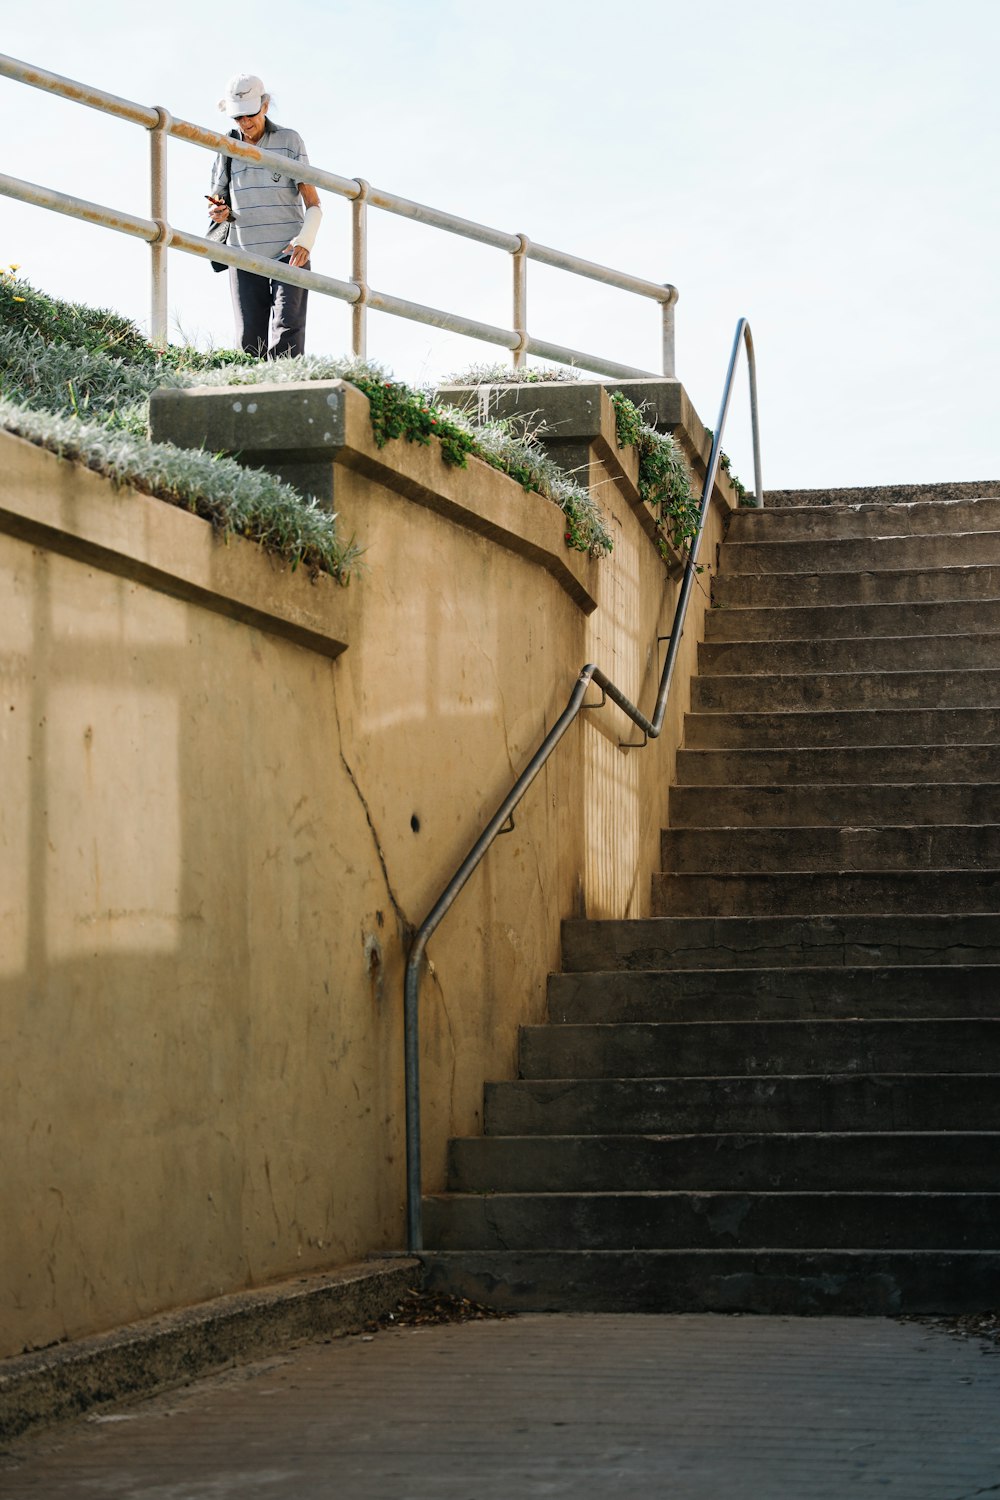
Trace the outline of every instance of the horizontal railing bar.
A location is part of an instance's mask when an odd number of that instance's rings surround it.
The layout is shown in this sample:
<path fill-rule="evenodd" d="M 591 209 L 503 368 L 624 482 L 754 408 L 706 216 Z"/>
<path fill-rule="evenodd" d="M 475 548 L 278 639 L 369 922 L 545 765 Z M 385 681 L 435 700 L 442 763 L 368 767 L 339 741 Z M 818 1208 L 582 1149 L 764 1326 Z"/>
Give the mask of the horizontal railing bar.
<path fill-rule="evenodd" d="M 171 248 L 323 293 L 351 303 L 359 300 L 362 291 L 354 282 L 346 282 L 251 254 L 208 239 L 158 224 L 153 220 L 114 211 L 104 206 L 38 186 L 0 173 L 0 194 L 150 242 L 160 239 Z"/>
<path fill-rule="evenodd" d="M 69 100 L 127 120 L 150 129 L 156 126 L 159 118 L 157 110 L 30 65 L 0 53 L 0 75 L 61 96 Z"/>
<path fill-rule="evenodd" d="M 222 152 L 232 157 L 281 170 L 283 176 L 289 175 L 289 158 L 187 121 L 172 118 L 167 127 L 168 133 L 173 137 L 218 153 Z M 352 178 L 346 178 L 308 163 L 298 162 L 294 164 L 296 181 L 307 182 L 349 199 L 357 199 L 361 190 L 359 182 Z"/>
<path fill-rule="evenodd" d="M 553 267 L 564 270 L 664 303 L 676 302 L 678 296 L 677 289 L 671 285 L 657 283 L 560 251 L 530 241 L 525 252 L 528 258 Z"/>
<path fill-rule="evenodd" d="M 90 87 L 0 54 L 0 74 L 152 129 L 161 122 L 158 110 Z M 375 187 L 369 187 L 366 202 L 385 211 L 514 254 L 523 251 L 522 236 L 488 226 Z M 667 304 L 676 300 L 677 290 L 529 240 L 525 253 L 535 261 Z M 170 136 L 218 153 L 288 172 L 288 159 L 186 120 L 171 118 L 165 126 Z M 361 182 L 306 163 L 296 164 L 296 179 L 354 200 L 363 192 Z M 599 372 L 619 375 L 626 367 L 608 370 L 590 365 Z"/>
<path fill-rule="evenodd" d="M 170 247 L 207 259 L 212 260 L 276 280 L 319 292 L 350 303 L 358 302 L 362 291 L 355 283 L 341 280 L 266 258 L 252 255 L 245 251 L 176 229 L 171 229 L 168 240 Z"/>
<path fill-rule="evenodd" d="M 366 200 L 370 205 L 402 217 L 453 233 L 461 237 L 489 245 L 510 253 L 518 252 L 521 242 L 521 236 L 503 231 L 466 219 L 443 210 L 438 210 L 380 189 L 370 188 Z"/>
<path fill-rule="evenodd" d="M 68 195 L 0 173 L 0 194 L 31 204 L 140 238 L 148 242 L 155 242 L 160 236 L 160 228 L 153 220 L 109 209 L 102 205 Z"/>
<path fill-rule="evenodd" d="M 513 350 L 519 344 L 519 336 L 513 331 L 468 319 L 450 313 L 407 301 L 385 293 L 369 290 L 366 306 L 370 309 L 441 328 Z"/>
<path fill-rule="evenodd" d="M 369 206 L 514 254 L 522 250 L 522 235 L 502 231 L 369 185 L 365 200 Z M 531 259 L 662 302 L 676 301 L 676 288 L 655 283 L 549 247 L 536 245 L 529 240 L 526 254 Z M 288 170 L 287 158 L 186 121 L 173 119 L 166 128 L 170 135 L 205 148 L 264 165 Z M 346 178 L 305 163 L 296 166 L 296 177 L 351 199 L 357 198 L 362 190 L 359 179 Z"/>
<path fill-rule="evenodd" d="M 619 379 L 643 378 L 662 379 L 662 375 L 640 368 L 622 364 L 543 340 L 529 337 L 525 346 L 525 352 L 589 371 Z"/>
<path fill-rule="evenodd" d="M 165 243 L 174 249 L 328 295 L 355 304 L 363 293 L 357 284 L 279 263 L 166 225 Z M 161 227 L 153 220 L 114 211 L 106 207 L 0 173 L 0 194 L 151 242 L 161 238 Z M 367 303 L 369 309 L 437 327 L 512 350 L 519 345 L 518 333 L 369 289 Z M 650 372 L 611 362 L 586 353 L 534 339 L 528 341 L 527 352 L 616 378 L 642 377 Z"/>
<path fill-rule="evenodd" d="M 427 226 L 440 229 L 512 254 L 521 251 L 523 236 L 503 231 L 377 188 L 369 186 L 365 199 L 368 205 Z M 529 240 L 526 254 L 530 259 L 664 303 L 677 300 L 676 287 L 659 284 L 546 246 L 537 246 Z M 264 165 L 289 170 L 286 158 L 189 122 L 173 119 L 167 127 L 169 135 L 211 150 Z M 345 178 L 305 163 L 296 166 L 296 177 L 351 199 L 357 198 L 362 190 L 359 179 Z"/>

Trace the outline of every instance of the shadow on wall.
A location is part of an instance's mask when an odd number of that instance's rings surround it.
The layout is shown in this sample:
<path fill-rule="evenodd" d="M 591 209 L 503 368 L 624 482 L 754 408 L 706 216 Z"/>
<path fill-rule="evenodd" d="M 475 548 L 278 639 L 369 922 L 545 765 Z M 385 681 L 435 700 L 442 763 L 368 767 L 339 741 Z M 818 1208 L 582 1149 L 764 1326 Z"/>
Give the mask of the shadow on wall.
<path fill-rule="evenodd" d="M 341 1263 L 382 1242 L 397 1212 L 398 1188 L 388 1170 L 372 1181 L 372 1135 L 387 1155 L 397 1152 L 394 1020 L 374 1003 L 364 1017 L 344 998 L 364 955 L 338 953 L 328 903 L 370 835 L 338 775 L 331 662 L 257 631 L 9 537 L 0 537 L 6 591 L 2 710 L 3 765 L 0 978 L 6 1201 L 18 1211 L 3 1215 L 3 1354 L 272 1277 L 293 1267 Z M 349 1056 L 352 1082 L 333 1070 Z M 353 878 L 358 906 L 372 893 Z"/>

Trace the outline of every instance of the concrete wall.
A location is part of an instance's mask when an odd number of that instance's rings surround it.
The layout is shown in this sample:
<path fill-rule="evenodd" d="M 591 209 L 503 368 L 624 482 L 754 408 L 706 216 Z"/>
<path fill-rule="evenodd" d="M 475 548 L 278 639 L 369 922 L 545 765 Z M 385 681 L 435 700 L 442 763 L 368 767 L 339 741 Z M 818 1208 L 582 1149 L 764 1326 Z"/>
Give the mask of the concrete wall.
<path fill-rule="evenodd" d="M 0 1356 L 84 1334 L 203 1298 L 402 1245 L 404 1193 L 401 986 L 405 933 L 423 914 L 565 701 L 582 662 L 596 660 L 648 709 L 659 673 L 655 637 L 668 629 L 676 586 L 656 549 L 628 454 L 617 454 L 608 397 L 598 390 L 591 455 L 617 539 L 613 557 L 597 563 L 566 551 L 560 512 L 481 463 L 448 470 L 435 449 L 372 445 L 364 397 L 338 384 L 302 395 L 334 413 L 323 462 L 343 525 L 366 543 L 366 572 L 346 589 L 292 573 L 244 541 L 219 542 L 206 523 L 0 433 L 0 756 L 0 1178 Z M 612 708 L 582 718 L 432 942 L 423 999 L 426 1185 L 441 1187 L 447 1136 L 479 1129 L 483 1079 L 512 1074 L 518 1024 L 542 1017 L 546 972 L 558 965 L 561 917 L 643 915 L 706 590 L 698 590 L 665 737 L 640 754 L 619 751 L 630 725 Z M 711 563 L 729 502 L 720 494 L 704 555 Z M 183 395 L 187 417 L 228 396 Z"/>

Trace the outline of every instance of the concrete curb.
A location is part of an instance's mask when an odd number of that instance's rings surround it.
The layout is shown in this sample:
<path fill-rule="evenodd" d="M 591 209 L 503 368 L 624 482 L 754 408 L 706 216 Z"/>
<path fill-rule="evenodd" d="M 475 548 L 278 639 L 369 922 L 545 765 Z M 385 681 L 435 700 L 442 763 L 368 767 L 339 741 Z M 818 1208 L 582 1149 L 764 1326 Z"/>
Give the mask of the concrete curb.
<path fill-rule="evenodd" d="M 419 1260 L 401 1257 L 347 1266 L 331 1273 L 302 1277 L 257 1290 L 233 1294 L 114 1330 L 0 1362 L 0 1438 L 12 1439 L 36 1427 L 76 1417 L 94 1407 L 151 1394 L 184 1383 L 228 1365 L 252 1359 L 294 1343 L 347 1333 L 388 1312 L 412 1287 L 423 1283 Z"/>

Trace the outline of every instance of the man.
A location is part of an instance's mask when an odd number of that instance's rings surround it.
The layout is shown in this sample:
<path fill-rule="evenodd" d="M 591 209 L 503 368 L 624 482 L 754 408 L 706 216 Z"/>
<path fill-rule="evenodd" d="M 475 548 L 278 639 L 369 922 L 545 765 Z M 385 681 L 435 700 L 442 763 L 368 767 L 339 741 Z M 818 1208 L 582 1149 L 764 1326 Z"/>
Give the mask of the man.
<path fill-rule="evenodd" d="M 302 139 L 295 131 L 282 128 L 267 118 L 270 99 L 259 76 L 242 74 L 231 79 L 218 108 L 232 118 L 243 141 L 289 159 L 289 173 L 219 154 L 213 170 L 210 216 L 216 223 L 230 222 L 228 245 L 256 255 L 306 269 L 322 216 L 316 187 L 296 180 L 295 163 L 309 163 Z M 307 290 L 230 266 L 229 273 L 238 344 L 245 351 L 268 359 L 304 353 Z"/>

